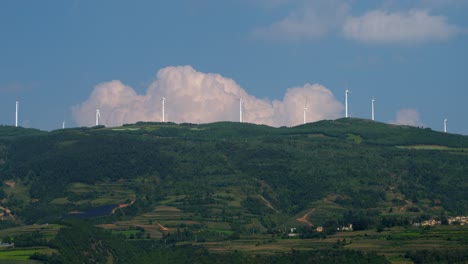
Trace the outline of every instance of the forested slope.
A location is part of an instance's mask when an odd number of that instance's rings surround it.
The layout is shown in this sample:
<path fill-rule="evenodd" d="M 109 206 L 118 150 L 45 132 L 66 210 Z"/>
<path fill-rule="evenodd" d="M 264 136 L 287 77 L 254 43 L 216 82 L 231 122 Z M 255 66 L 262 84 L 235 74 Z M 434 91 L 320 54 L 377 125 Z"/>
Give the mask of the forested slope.
<path fill-rule="evenodd" d="M 5 242 L 15 242 L 20 249 L 0 252 L 0 259 L 23 250 L 34 259 L 51 263 L 95 262 L 126 263 L 132 262 L 143 263 L 165 262 L 170 263 L 304 263 L 311 262 L 388 263 L 387 259 L 372 253 L 374 249 L 392 259 L 449 263 L 468 260 L 462 249 L 468 244 L 467 231 L 460 226 L 442 226 L 438 229 L 410 227 L 414 223 L 435 219 L 446 225 L 448 216 L 467 215 L 468 209 L 468 137 L 432 131 L 428 129 L 392 125 L 351 118 L 312 123 L 290 128 L 274 128 L 255 124 L 223 122 L 207 124 L 140 123 L 114 128 L 103 127 L 62 129 L 50 132 L 6 126 L 0 127 L 0 237 Z M 351 225 L 354 234 L 335 233 Z M 438 251 L 431 250 L 428 258 L 426 252 L 435 246 L 442 248 Z M 68 219 L 83 218 L 86 222 Z"/>
<path fill-rule="evenodd" d="M 65 212 L 93 206 L 93 199 L 99 198 L 99 192 L 78 192 L 73 188 L 79 184 L 96 185 L 123 182 L 130 196 L 136 196 L 138 210 L 147 210 L 170 196 L 185 195 L 181 203 L 187 211 L 203 211 L 205 215 L 217 215 L 221 209 L 232 209 L 238 213 L 261 216 L 263 227 L 271 228 L 314 206 L 317 201 L 330 201 L 347 210 L 374 210 L 372 214 L 379 215 L 390 207 L 406 207 L 422 212 L 435 213 L 434 208 L 447 214 L 465 214 L 468 209 L 468 184 L 466 180 L 468 173 L 468 137 L 436 132 L 426 129 L 390 125 L 358 119 L 342 119 L 334 121 L 322 121 L 291 128 L 275 128 L 259 125 L 222 122 L 202 125 L 162 123 L 139 123 L 118 128 L 77 128 L 46 132 L 22 128 L 0 127 L 0 176 L 2 183 L 3 206 L 11 209 L 18 219 L 24 222 L 48 221 L 62 217 Z M 236 208 L 214 206 L 220 198 L 220 193 L 227 193 L 230 199 L 238 199 L 240 203 Z M 16 183 L 15 190 L 5 182 Z"/>

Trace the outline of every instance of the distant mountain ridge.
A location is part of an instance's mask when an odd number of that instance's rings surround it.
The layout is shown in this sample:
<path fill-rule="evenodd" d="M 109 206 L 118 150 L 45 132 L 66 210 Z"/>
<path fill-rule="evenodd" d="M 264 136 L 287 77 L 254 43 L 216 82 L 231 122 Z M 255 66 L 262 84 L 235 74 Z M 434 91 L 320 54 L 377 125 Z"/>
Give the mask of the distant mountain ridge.
<path fill-rule="evenodd" d="M 206 218 L 223 218 L 232 226 L 231 215 L 240 215 L 245 218 L 240 224 L 245 227 L 253 223 L 265 230 L 292 223 L 314 208 L 314 213 L 306 217 L 312 224 L 323 225 L 329 221 L 344 220 L 346 211 L 366 212 L 371 224 L 388 214 L 414 219 L 422 214 L 437 215 L 441 213 L 454 215 L 468 213 L 468 136 L 436 132 L 429 129 L 384 124 L 362 119 L 349 118 L 330 121 L 326 120 L 290 128 L 284 127 L 278 128 L 244 123 L 222 122 L 207 124 L 184 124 L 140 122 L 115 128 L 96 127 L 92 128 L 72 128 L 48 132 L 7 126 L 0 127 L 0 170 L 2 206 L 12 211 L 18 221 L 22 223 L 51 222 L 62 217 L 67 212 L 107 204 L 117 204 L 136 199 L 135 204 L 122 210 L 125 214 L 137 215 L 161 204 L 173 206 L 185 212 L 202 214 Z M 351 215 L 347 221 L 356 221 L 357 215 Z M 7 186 L 6 181 L 15 182 L 15 187 Z"/>

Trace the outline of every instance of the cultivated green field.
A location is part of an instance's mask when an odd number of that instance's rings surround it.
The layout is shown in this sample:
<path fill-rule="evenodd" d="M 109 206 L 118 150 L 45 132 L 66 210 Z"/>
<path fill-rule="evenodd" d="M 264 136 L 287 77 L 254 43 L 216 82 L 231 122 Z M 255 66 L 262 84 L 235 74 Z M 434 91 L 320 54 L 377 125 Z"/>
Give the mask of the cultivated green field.
<path fill-rule="evenodd" d="M 12 261 L 17 261 L 21 263 L 28 263 L 29 261 L 29 257 L 35 253 L 48 254 L 56 253 L 57 251 L 53 249 L 47 248 L 27 248 L 23 249 L 12 249 L 0 250 L 0 260 L 7 261 L 14 260 Z"/>
<path fill-rule="evenodd" d="M 38 232 L 44 236 L 45 238 L 50 239 L 54 237 L 62 226 L 57 224 L 43 224 L 39 225 L 27 225 L 23 226 L 4 229 L 0 230 L 0 239 L 7 237 L 12 237 L 24 234 L 28 234 L 36 232 Z"/>

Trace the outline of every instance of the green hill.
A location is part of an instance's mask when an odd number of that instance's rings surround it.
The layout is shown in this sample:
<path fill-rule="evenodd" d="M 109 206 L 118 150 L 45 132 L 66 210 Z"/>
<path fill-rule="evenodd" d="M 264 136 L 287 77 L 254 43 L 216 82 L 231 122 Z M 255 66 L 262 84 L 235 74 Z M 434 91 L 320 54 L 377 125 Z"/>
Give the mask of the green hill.
<path fill-rule="evenodd" d="M 324 226 L 329 234 L 335 233 L 337 227 L 353 224 L 355 231 L 409 225 L 426 219 L 462 215 L 468 213 L 468 137 L 412 127 L 390 125 L 366 120 L 350 118 L 312 123 L 290 128 L 285 127 L 277 128 L 254 124 L 223 122 L 207 124 L 138 123 L 115 128 L 98 127 L 65 129 L 49 132 L 5 126 L 0 127 L 0 191 L 3 226 L 60 223 L 69 212 L 81 212 L 104 205 L 127 204 L 113 213 L 106 212 L 91 221 L 124 237 L 145 237 L 177 242 L 206 242 L 207 247 L 216 247 L 208 242 L 231 240 L 265 234 L 287 233 L 290 228 L 306 228 Z M 309 236 L 321 236 L 311 232 Z"/>

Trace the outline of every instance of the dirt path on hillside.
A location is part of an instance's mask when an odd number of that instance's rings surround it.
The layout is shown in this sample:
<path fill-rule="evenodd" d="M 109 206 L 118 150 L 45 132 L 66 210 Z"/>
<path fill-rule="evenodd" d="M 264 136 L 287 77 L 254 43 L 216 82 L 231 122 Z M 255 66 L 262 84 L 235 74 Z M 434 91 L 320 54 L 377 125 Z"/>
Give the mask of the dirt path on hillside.
<path fill-rule="evenodd" d="M 163 226 L 163 225 L 158 222 L 156 224 L 158 225 L 162 232 L 163 231 L 169 231 L 169 229 L 168 228 Z"/>
<path fill-rule="evenodd" d="M 270 185 L 268 185 L 265 181 L 254 178 L 260 185 L 261 192 L 265 192 L 265 190 L 270 192 L 274 192 L 273 191 Z M 266 205 L 268 207 L 277 213 L 279 213 L 279 210 L 275 209 L 273 206 L 263 195 L 259 194 L 258 196 Z"/>
<path fill-rule="evenodd" d="M 12 214 L 10 209 L 0 206 L 0 220 L 16 220 L 14 215 Z"/>
<path fill-rule="evenodd" d="M 313 223 L 309 222 L 307 219 L 310 214 L 316 211 L 316 209 L 314 208 L 312 209 L 302 217 L 300 218 L 295 219 L 299 222 L 307 224 L 309 227 L 313 226 Z"/>
<path fill-rule="evenodd" d="M 113 214 L 117 211 L 116 210 L 125 208 L 134 204 L 136 200 L 136 198 L 134 198 L 130 203 L 126 204 L 123 203 L 118 205 L 117 207 L 112 210 L 112 214 Z"/>
<path fill-rule="evenodd" d="M 275 209 L 269 201 L 261 195 L 259 195 L 259 197 L 267 206 L 268 207 L 273 210 L 277 213 L 279 213 L 279 211 Z"/>
<path fill-rule="evenodd" d="M 406 204 L 402 207 L 399 208 L 399 211 L 402 212 L 406 211 L 411 207 L 413 206 L 413 202 L 408 200 L 404 200 Z"/>

